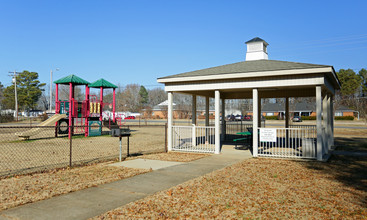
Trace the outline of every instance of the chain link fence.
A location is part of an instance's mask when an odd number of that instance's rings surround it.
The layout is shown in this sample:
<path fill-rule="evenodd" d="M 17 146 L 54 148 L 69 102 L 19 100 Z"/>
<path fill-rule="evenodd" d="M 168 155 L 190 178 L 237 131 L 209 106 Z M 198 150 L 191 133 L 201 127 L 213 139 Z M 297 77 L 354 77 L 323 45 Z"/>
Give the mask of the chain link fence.
<path fill-rule="evenodd" d="M 119 158 L 120 150 L 120 141 L 118 137 L 111 137 L 109 128 L 103 127 L 101 136 L 92 136 L 84 137 L 85 126 L 77 126 L 73 127 L 74 134 L 70 140 L 67 134 L 59 134 L 58 129 L 53 126 L 45 127 L 47 126 L 15 126 L 0 126 L 0 177 L 37 172 L 53 169 L 109 160 L 115 160 Z M 129 155 L 140 155 L 152 153 L 164 152 L 166 148 L 166 129 L 165 125 L 145 126 L 144 125 L 136 126 L 130 125 L 131 135 L 129 139 Z M 127 137 L 122 137 L 122 156 L 127 157 Z M 60 130 L 67 130 L 67 127 Z"/>

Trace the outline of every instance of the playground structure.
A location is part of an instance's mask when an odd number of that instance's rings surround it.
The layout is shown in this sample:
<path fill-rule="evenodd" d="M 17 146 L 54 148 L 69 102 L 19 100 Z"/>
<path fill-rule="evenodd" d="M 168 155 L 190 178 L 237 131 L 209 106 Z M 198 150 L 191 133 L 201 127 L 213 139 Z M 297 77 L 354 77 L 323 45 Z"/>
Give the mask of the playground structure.
<path fill-rule="evenodd" d="M 74 75 L 70 75 L 53 82 L 56 84 L 55 101 L 55 114 L 53 117 L 60 119 L 55 122 L 55 135 L 60 134 L 68 134 L 69 140 L 75 131 L 69 128 L 74 128 L 74 125 L 81 130 L 83 130 L 85 136 L 98 136 L 102 134 L 103 118 L 103 108 L 107 103 L 103 103 L 103 89 L 113 89 L 112 118 L 108 117 L 109 128 L 119 126 L 116 122 L 116 120 L 120 122 L 121 126 L 121 118 L 116 117 L 115 108 L 115 90 L 117 86 L 103 79 L 100 79 L 92 83 L 91 83 Z M 69 100 L 59 100 L 59 84 L 68 85 L 69 87 Z M 76 100 L 74 94 L 75 90 L 75 86 L 85 86 L 85 100 Z M 99 101 L 95 95 L 90 95 L 90 88 L 100 88 Z M 60 118 L 60 114 L 65 114 L 67 117 Z"/>

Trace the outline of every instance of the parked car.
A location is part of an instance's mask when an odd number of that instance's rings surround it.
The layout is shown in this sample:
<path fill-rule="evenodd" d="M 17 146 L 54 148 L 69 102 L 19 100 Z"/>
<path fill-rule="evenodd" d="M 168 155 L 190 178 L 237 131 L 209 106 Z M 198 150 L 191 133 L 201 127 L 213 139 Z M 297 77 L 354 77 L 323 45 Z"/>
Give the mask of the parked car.
<path fill-rule="evenodd" d="M 137 117 L 133 116 L 129 116 L 125 117 L 125 119 L 135 119 Z"/>
<path fill-rule="evenodd" d="M 241 121 L 242 119 L 242 115 L 237 114 L 235 117 L 235 121 Z"/>
<path fill-rule="evenodd" d="M 235 120 L 235 116 L 233 115 L 227 115 L 227 120 L 230 121 L 234 121 Z"/>
<path fill-rule="evenodd" d="M 300 116 L 294 116 L 292 120 L 294 122 L 302 122 L 302 120 Z"/>
<path fill-rule="evenodd" d="M 252 119 L 251 115 L 245 115 L 244 117 L 243 115 L 243 120 L 247 121 L 251 121 Z"/>

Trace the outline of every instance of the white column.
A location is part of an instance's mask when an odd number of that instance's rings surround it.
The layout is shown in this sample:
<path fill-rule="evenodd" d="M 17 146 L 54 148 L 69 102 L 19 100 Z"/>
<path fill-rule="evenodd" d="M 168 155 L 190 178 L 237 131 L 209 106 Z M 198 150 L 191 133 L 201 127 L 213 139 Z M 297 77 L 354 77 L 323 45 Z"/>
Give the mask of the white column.
<path fill-rule="evenodd" d="M 192 124 L 195 124 L 196 126 L 196 116 L 197 112 L 196 105 L 197 101 L 195 100 L 197 100 L 196 95 L 192 95 Z"/>
<path fill-rule="evenodd" d="M 168 151 L 172 151 L 172 135 L 173 127 L 172 129 L 173 121 L 173 94 L 172 92 L 168 92 L 168 112 L 167 116 L 168 124 L 167 131 Z"/>
<path fill-rule="evenodd" d="M 329 126 L 328 119 L 329 121 L 328 108 L 328 96 L 329 95 L 325 94 L 324 99 L 322 102 L 322 106 L 323 122 L 324 131 L 323 135 L 324 143 L 323 141 L 324 147 L 324 151 L 323 152 L 324 154 L 328 154 L 329 146 L 328 147 L 329 135 Z"/>
<path fill-rule="evenodd" d="M 328 140 L 327 142 L 328 150 L 331 150 L 331 118 L 333 117 L 331 109 L 331 95 L 328 95 L 327 104 L 327 110 L 328 114 L 327 121 L 327 134 Z"/>
<path fill-rule="evenodd" d="M 258 89 L 253 89 L 253 156 L 256 157 L 258 156 L 258 117 L 259 119 L 258 110 L 258 101 L 259 103 L 258 94 Z"/>
<path fill-rule="evenodd" d="M 289 128 L 289 97 L 286 97 L 285 100 L 285 128 Z"/>
<path fill-rule="evenodd" d="M 215 92 L 215 154 L 219 154 L 220 152 L 220 93 L 217 89 Z"/>
<path fill-rule="evenodd" d="M 221 130 L 221 140 L 224 140 L 225 138 L 225 99 L 222 99 L 221 114 L 222 118 L 221 123 L 222 123 Z"/>
<path fill-rule="evenodd" d="M 209 106 L 210 108 L 209 104 L 210 106 L 209 101 L 209 97 L 207 97 L 209 96 L 205 97 L 205 126 L 209 126 Z"/>
<path fill-rule="evenodd" d="M 330 131 L 331 139 L 330 146 L 333 146 L 334 144 L 334 115 L 335 117 L 333 102 L 333 95 L 331 95 L 330 98 Z"/>
<path fill-rule="evenodd" d="M 321 86 L 316 86 L 316 121 L 317 139 L 317 145 L 316 149 L 317 155 L 317 160 L 322 160 L 323 155 L 322 154 L 322 144 L 323 142 L 322 137 L 323 139 L 322 130 L 322 95 Z"/>
<path fill-rule="evenodd" d="M 261 124 L 262 120 L 261 119 L 262 114 L 261 113 L 261 98 L 259 92 L 258 93 L 258 126 L 259 128 L 262 127 Z"/>

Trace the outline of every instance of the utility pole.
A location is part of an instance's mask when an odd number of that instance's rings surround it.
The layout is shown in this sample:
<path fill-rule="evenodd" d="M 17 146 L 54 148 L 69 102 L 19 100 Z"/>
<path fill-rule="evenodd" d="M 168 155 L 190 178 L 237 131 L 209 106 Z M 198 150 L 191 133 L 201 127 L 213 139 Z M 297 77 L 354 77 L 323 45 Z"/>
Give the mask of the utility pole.
<path fill-rule="evenodd" d="M 12 75 L 8 75 L 14 77 L 12 78 L 15 86 L 15 105 L 16 117 L 16 121 L 18 121 L 18 106 L 17 91 L 17 82 L 16 78 L 17 74 L 19 74 L 22 72 L 18 72 L 14 71 L 12 72 L 8 72 L 14 74 Z"/>

